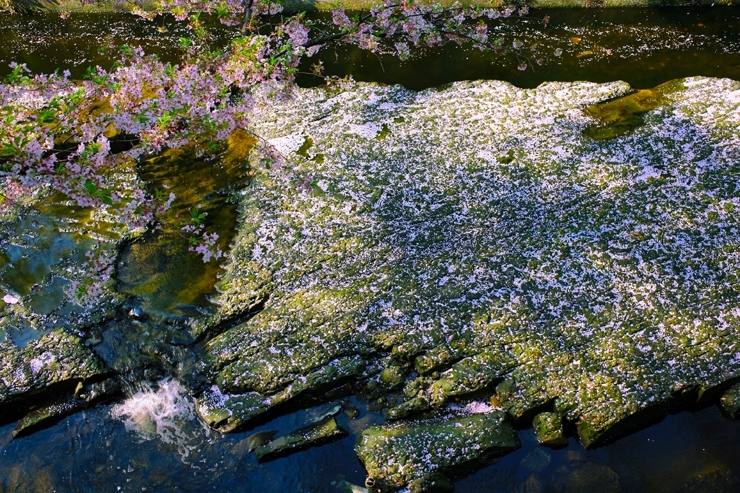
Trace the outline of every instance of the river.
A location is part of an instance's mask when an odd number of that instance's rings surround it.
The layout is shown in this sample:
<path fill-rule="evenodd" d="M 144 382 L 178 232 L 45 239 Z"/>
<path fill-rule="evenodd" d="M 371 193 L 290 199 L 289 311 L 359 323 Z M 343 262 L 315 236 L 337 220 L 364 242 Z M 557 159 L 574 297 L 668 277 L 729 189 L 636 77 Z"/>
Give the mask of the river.
<path fill-rule="evenodd" d="M 384 420 L 362 399 L 346 397 L 275 417 L 251 430 L 223 435 L 206 427 L 195 416 L 186 386 L 164 379 L 144 384 L 133 380 L 126 397 L 68 416 L 55 425 L 23 438 L 11 439 L 12 422 L 0 427 L 0 491 L 165 491 L 341 492 L 345 482 L 362 485 L 366 475 L 353 450 L 354 441 L 361 429 Z M 546 80 L 626 81 L 636 88 L 648 88 L 679 77 L 699 75 L 740 79 L 740 10 L 735 8 L 680 8 L 662 9 L 534 11 L 533 17 L 551 16 L 547 26 L 536 20 L 506 21 L 499 34 L 509 41 L 520 36 L 542 59 L 542 65 L 532 62 L 527 70 L 517 72 L 513 60 L 452 47 L 420 55 L 404 63 L 352 49 L 329 50 L 321 55 L 329 74 L 352 75 L 358 80 L 402 85 L 417 90 L 465 79 L 504 79 L 520 87 L 535 87 Z M 564 449 L 552 450 L 539 447 L 530 428 L 519 431 L 522 447 L 455 483 L 457 491 L 585 492 L 590 491 L 670 492 L 677 491 L 738 491 L 740 482 L 740 422 L 727 420 L 714 405 L 669 415 L 661 421 L 606 446 L 587 451 L 572 437 Z M 26 63 L 34 72 L 68 69 L 78 78 L 90 64 L 110 65 L 110 51 L 123 44 L 136 44 L 175 62 L 177 38 L 185 33 L 177 23 L 166 19 L 148 27 L 125 14 L 75 14 L 66 19 L 50 14 L 0 17 L 0 73 L 7 73 L 10 60 Z M 204 267 L 173 234 L 164 231 L 126 249 L 119 269 L 120 291 L 138 298 L 135 304 L 157 320 L 209 309 L 208 295 L 213 294 L 218 265 Z M 337 403 L 360 412 L 356 418 L 340 412 L 337 420 L 351 435 L 339 441 L 261 464 L 249 451 L 249 437 L 258 431 L 277 430 L 281 434 L 297 428 Z M 227 242 L 236 217 L 234 206 L 210 193 L 228 184 L 246 182 L 245 170 L 208 171 L 211 179 L 181 207 L 186 211 L 191 204 L 202 203 L 212 213 L 209 222 Z M 132 356 L 159 337 L 172 342 L 150 326 L 125 327 L 102 342 L 97 351 L 113 367 L 119 351 Z M 156 159 L 141 167 L 140 177 L 151 182 L 188 190 L 210 164 L 181 158 L 179 168 L 158 169 Z M 161 284 L 152 288 L 126 270 L 126 263 L 152 262 Z M 173 361 L 152 373 L 153 379 L 165 378 L 166 368 L 178 366 L 179 378 L 187 371 L 187 351 L 165 355 Z M 214 29 L 214 44 L 223 44 L 234 33 Z M 309 87 L 317 82 L 308 75 L 299 77 L 299 84 Z M 134 367 L 151 363 L 142 358 Z"/>

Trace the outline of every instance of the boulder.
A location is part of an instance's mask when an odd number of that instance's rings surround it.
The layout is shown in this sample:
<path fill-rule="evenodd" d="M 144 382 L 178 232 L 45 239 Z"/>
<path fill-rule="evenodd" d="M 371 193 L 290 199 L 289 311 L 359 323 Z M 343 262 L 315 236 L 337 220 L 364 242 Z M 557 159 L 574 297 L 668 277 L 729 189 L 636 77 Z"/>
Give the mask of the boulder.
<path fill-rule="evenodd" d="M 367 470 L 368 478 L 366 485 L 369 491 L 392 491 L 408 485 L 412 491 L 431 491 L 448 490 L 451 486 L 444 474 L 460 472 L 484 463 L 485 459 L 514 450 L 520 446 L 518 438 L 508 422 L 506 414 L 500 410 L 484 414 L 456 415 L 445 415 L 418 421 L 402 422 L 368 428 L 362 432 L 355 447 L 355 451 Z"/>

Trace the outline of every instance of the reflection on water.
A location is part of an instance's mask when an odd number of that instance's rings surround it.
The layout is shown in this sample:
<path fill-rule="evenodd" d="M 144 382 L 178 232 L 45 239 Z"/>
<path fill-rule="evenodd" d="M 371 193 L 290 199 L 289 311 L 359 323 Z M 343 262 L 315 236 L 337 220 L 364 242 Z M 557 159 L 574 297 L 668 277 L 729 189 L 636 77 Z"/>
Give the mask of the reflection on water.
<path fill-rule="evenodd" d="M 50 194 L 26 210 L 22 217 L 0 224 L 0 320 L 0 340 L 9 338 L 16 346 L 23 347 L 30 341 L 38 338 L 52 330 L 65 326 L 68 317 L 77 318 L 84 317 L 84 309 L 74 299 L 75 293 L 70 291 L 73 279 L 79 279 L 87 254 L 93 251 L 113 248 L 120 235 L 111 224 L 100 218 L 94 219 L 91 215 L 92 209 L 71 204 L 62 194 Z M 4 300 L 13 300 L 13 305 L 22 299 L 31 312 L 12 309 Z"/>
<path fill-rule="evenodd" d="M 517 38 L 528 48 L 529 69 L 516 71 L 517 59 L 453 46 L 428 51 L 426 55 L 401 64 L 391 57 L 378 56 L 356 48 L 329 49 L 319 52 L 327 73 L 342 76 L 350 74 L 357 80 L 401 84 L 410 89 L 418 90 L 461 80 L 492 79 L 508 81 L 519 87 L 534 87 L 546 81 L 579 81 L 608 82 L 623 79 L 636 88 L 650 88 L 676 78 L 699 75 L 740 79 L 740 8 L 698 8 L 678 7 L 659 9 L 561 9 L 532 11 L 531 19 L 508 18 L 491 30 L 491 37 L 500 37 L 508 47 Z M 299 81 L 306 85 L 318 83 L 315 77 L 305 76 Z M 545 27 L 540 19 L 550 16 L 550 23 Z M 311 61 L 304 64 L 303 71 L 310 72 Z"/>
<path fill-rule="evenodd" d="M 248 159 L 249 152 L 255 141 L 245 132 L 237 131 L 230 137 L 225 147 L 216 158 L 196 157 L 193 149 L 172 149 L 143 162 L 139 169 L 139 176 L 153 188 L 176 194 L 171 210 L 162 219 L 162 227 L 148 234 L 144 239 L 130 244 L 123 250 L 118 268 L 119 291 L 134 296 L 134 303 L 149 316 L 157 320 L 199 316 L 207 312 L 212 306 L 207 297 L 215 292 L 215 286 L 220 269 L 217 261 L 204 262 L 201 256 L 189 250 L 189 239 L 180 228 L 190 223 L 191 210 L 206 214 L 204 222 L 208 232 L 219 234 L 219 248 L 226 250 L 236 228 L 237 204 L 229 198 L 247 183 L 251 175 Z"/>
<path fill-rule="evenodd" d="M 0 16 L 0 60 L 4 61 L 0 67 L 0 75 L 9 73 L 8 62 L 13 61 L 24 63 L 34 72 L 52 72 L 58 68 L 70 68 L 73 78 L 81 78 L 88 66 L 99 66 L 110 71 L 115 56 L 122 45 L 145 47 L 147 53 L 156 54 L 165 62 L 176 62 L 181 53 L 177 47 L 179 38 L 189 35 L 184 23 L 175 22 L 172 18 L 159 17 L 155 22 L 145 23 L 133 14 L 117 13 L 76 13 L 63 20 L 57 13 L 28 13 L 21 15 L 9 15 L 3 12 Z M 228 30 L 212 30 L 214 45 L 224 45 Z M 212 21 L 206 21 L 209 29 L 218 24 Z"/>
<path fill-rule="evenodd" d="M 432 50 L 401 64 L 394 57 L 376 55 L 356 48 L 341 46 L 322 49 L 316 57 L 306 60 L 301 69 L 305 74 L 320 59 L 329 75 L 352 75 L 358 80 L 404 85 L 411 89 L 421 89 L 461 80 L 490 79 L 506 80 L 520 87 L 534 87 L 545 81 L 566 81 L 587 80 L 597 82 L 624 80 L 638 88 L 649 88 L 676 78 L 699 75 L 740 79 L 740 9 L 732 7 L 705 8 L 675 7 L 647 9 L 569 9 L 534 10 L 528 19 L 508 18 L 492 27 L 491 37 L 500 37 L 508 47 L 517 38 L 528 48 L 523 54 L 529 59 L 529 69 L 516 71 L 517 59 L 450 46 Z M 151 23 L 137 22 L 135 16 L 128 14 L 76 14 L 61 20 L 57 14 L 37 14 L 19 16 L 0 16 L 0 60 L 25 62 L 35 72 L 49 72 L 61 67 L 71 69 L 73 77 L 80 78 L 88 66 L 99 65 L 110 69 L 112 56 L 120 45 L 144 46 L 147 52 L 156 54 L 165 61 L 175 62 L 180 55 L 177 39 L 188 34 L 182 24 L 164 16 Z M 223 46 L 238 31 L 220 26 L 217 20 L 203 17 L 214 46 Z M 304 75 L 298 78 L 299 84 L 309 86 L 320 82 L 315 77 Z M 327 14 L 312 14 L 311 19 L 327 21 Z M 7 62 L 0 65 L 0 76 L 9 73 Z M 548 15 L 551 21 L 545 26 L 541 20 Z"/>

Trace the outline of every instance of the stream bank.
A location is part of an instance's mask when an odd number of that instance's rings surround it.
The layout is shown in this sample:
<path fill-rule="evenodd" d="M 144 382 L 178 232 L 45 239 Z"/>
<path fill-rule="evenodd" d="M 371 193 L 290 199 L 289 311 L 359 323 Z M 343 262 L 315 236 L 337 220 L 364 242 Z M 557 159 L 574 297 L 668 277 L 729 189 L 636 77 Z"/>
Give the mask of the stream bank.
<path fill-rule="evenodd" d="M 739 0 L 594 0 L 529 0 L 526 4 L 535 9 L 572 9 L 577 8 L 590 9 L 635 8 L 718 6 L 723 7 L 740 5 Z M 97 1 L 93 4 L 84 0 L 66 0 L 61 7 L 58 2 L 50 0 L 11 0 L 10 4 L 18 11 L 31 10 L 56 12 L 61 11 L 78 13 L 83 12 L 130 12 L 138 8 L 144 11 L 157 11 L 157 4 L 150 0 L 132 2 L 117 0 Z M 373 0 L 341 0 L 337 2 L 322 0 L 283 0 L 281 3 L 287 12 L 312 11 L 326 11 L 341 6 L 348 10 L 365 10 L 382 5 L 383 1 Z M 467 0 L 460 2 L 449 0 L 440 0 L 431 3 L 447 6 L 457 3 L 486 7 L 500 7 L 508 4 L 501 0 Z"/>

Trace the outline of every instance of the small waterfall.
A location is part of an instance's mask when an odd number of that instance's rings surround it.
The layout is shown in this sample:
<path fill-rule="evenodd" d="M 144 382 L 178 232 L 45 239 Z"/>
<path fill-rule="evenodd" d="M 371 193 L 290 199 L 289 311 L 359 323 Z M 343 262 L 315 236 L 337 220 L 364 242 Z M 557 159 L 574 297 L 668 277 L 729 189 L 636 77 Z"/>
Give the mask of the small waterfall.
<path fill-rule="evenodd" d="M 140 436 L 141 441 L 157 439 L 176 448 L 183 462 L 188 463 L 188 459 L 193 451 L 198 449 L 210 435 L 210 430 L 198 417 L 195 412 L 194 404 L 185 386 L 173 379 L 165 378 L 154 385 L 144 382 L 137 385 L 140 389 L 122 402 L 113 406 L 110 412 L 113 418 L 122 420 L 127 430 Z"/>

